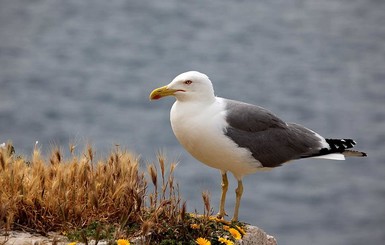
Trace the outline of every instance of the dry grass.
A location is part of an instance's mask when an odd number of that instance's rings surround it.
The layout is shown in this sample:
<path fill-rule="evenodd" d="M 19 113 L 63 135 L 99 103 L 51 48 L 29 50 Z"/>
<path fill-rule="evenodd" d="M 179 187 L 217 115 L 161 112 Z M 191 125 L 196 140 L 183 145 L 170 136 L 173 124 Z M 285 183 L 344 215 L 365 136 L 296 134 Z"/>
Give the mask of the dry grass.
<path fill-rule="evenodd" d="M 143 244 L 175 244 L 171 241 L 182 241 L 193 244 L 198 236 L 213 237 L 219 236 L 218 230 L 224 225 L 231 224 L 210 218 L 211 210 L 208 194 L 203 194 L 205 214 L 201 217 L 187 213 L 186 204 L 180 197 L 178 184 L 175 183 L 173 175 L 176 163 L 166 164 L 163 154 L 158 155 L 157 163 L 148 164 L 147 171 L 139 168 L 139 160 L 126 151 L 116 147 L 106 159 L 95 159 L 93 148 L 89 146 L 79 155 L 74 154 L 74 146 L 69 146 L 69 156 L 65 157 L 60 148 L 54 148 L 48 158 L 43 157 L 39 148 L 35 147 L 30 159 L 15 155 L 12 144 L 7 144 L 5 148 L 0 148 L 0 229 L 4 231 L 11 230 L 25 230 L 45 234 L 50 231 L 58 231 L 72 235 L 71 239 L 86 242 L 89 238 L 96 239 L 111 239 L 140 237 Z"/>

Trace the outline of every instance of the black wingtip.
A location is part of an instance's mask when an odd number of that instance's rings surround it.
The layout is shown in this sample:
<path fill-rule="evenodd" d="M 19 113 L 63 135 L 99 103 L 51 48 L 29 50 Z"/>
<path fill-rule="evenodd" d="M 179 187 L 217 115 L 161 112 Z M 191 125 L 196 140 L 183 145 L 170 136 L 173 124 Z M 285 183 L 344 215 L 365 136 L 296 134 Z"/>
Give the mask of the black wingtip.
<path fill-rule="evenodd" d="M 350 148 L 353 148 L 356 144 L 355 140 L 349 139 L 325 139 L 327 143 L 328 143 L 330 148 L 322 148 L 319 153 L 319 155 L 324 155 L 334 153 L 340 153 L 346 156 L 353 157 L 367 157 L 367 153 L 359 151 L 354 150 L 350 150 Z"/>

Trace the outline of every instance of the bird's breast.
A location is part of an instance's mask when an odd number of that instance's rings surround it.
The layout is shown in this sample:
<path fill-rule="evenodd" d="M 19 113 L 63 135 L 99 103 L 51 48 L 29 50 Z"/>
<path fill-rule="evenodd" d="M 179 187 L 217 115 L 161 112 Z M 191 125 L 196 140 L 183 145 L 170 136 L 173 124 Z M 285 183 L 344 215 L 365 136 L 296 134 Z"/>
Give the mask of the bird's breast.
<path fill-rule="evenodd" d="M 172 108 L 170 117 L 171 121 L 171 125 L 174 133 L 179 142 L 191 153 L 192 150 L 196 154 L 198 149 L 204 148 L 200 145 L 211 145 L 218 140 L 218 135 L 221 135 L 224 127 L 225 126 L 225 122 L 218 107 L 217 111 L 215 108 L 207 107 L 203 109 L 197 110 L 193 110 L 193 108 Z"/>

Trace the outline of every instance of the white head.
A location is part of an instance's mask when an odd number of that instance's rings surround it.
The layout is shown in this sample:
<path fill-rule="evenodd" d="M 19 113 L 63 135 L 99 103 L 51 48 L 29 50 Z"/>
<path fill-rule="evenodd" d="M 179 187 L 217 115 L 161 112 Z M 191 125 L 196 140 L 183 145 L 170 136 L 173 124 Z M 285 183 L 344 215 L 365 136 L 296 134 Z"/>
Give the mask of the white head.
<path fill-rule="evenodd" d="M 159 99 L 163 97 L 173 95 L 179 102 L 186 101 L 210 101 L 215 99 L 213 87 L 211 82 L 207 75 L 196 71 L 189 71 L 179 75 L 172 80 L 172 82 L 165 86 L 156 89 L 152 91 L 150 95 L 150 99 L 153 100 Z"/>

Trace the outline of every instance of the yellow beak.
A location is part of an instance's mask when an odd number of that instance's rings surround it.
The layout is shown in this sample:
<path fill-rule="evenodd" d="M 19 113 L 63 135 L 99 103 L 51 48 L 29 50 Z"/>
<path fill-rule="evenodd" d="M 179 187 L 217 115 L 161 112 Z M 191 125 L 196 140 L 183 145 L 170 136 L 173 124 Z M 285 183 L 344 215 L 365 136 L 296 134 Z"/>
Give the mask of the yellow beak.
<path fill-rule="evenodd" d="M 157 100 L 163 97 L 167 96 L 174 95 L 175 91 L 176 92 L 181 90 L 170 89 L 166 86 L 164 86 L 153 90 L 150 95 L 149 98 L 151 100 Z"/>

